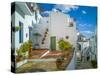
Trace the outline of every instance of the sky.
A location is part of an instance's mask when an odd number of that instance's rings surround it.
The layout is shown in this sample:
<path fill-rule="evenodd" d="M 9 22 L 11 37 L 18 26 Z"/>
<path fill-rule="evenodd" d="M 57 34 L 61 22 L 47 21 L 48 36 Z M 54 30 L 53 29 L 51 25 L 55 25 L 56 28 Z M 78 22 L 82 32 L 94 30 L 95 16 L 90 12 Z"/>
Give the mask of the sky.
<path fill-rule="evenodd" d="M 38 4 L 39 6 L 42 10 L 42 11 L 41 15 L 44 16 L 49 16 L 51 10 L 52 11 L 59 11 L 66 14 L 69 14 L 71 17 L 76 19 L 76 26 L 78 30 L 80 33 L 88 38 L 92 36 L 94 33 L 96 29 L 97 25 L 97 8 L 92 6 L 82 6 L 70 5 L 66 5 L 62 4 L 64 5 L 60 4 Z"/>

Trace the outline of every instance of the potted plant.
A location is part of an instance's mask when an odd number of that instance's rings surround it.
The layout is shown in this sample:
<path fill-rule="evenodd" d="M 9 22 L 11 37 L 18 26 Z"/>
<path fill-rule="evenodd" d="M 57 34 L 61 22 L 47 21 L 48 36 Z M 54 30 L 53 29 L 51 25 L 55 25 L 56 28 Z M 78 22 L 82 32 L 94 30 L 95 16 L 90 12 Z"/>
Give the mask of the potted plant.
<path fill-rule="evenodd" d="M 19 50 L 16 50 L 17 55 L 16 58 L 17 63 L 18 62 L 22 60 L 23 59 L 22 52 L 18 49 Z"/>
<path fill-rule="evenodd" d="M 19 26 L 14 26 L 16 27 L 12 27 L 12 31 L 16 32 L 17 31 L 21 29 L 21 27 Z"/>
<path fill-rule="evenodd" d="M 20 47 L 17 51 L 16 49 L 17 55 L 17 56 L 19 59 L 18 58 L 19 62 L 22 58 L 25 59 L 28 57 L 27 52 L 28 52 L 30 48 L 30 44 L 32 44 L 28 41 L 29 42 L 24 42 Z"/>
<path fill-rule="evenodd" d="M 63 64 L 62 66 L 64 59 L 61 55 L 60 57 L 58 57 L 56 61 L 56 65 L 58 70 L 63 70 Z"/>
<path fill-rule="evenodd" d="M 69 42 L 64 40 L 65 39 L 60 39 L 58 42 L 59 49 L 62 51 L 63 55 L 64 58 L 67 54 L 69 52 L 72 50 L 72 46 Z"/>
<path fill-rule="evenodd" d="M 65 51 L 72 48 L 72 46 L 69 42 L 64 40 L 65 39 L 62 39 L 58 41 L 58 43 L 60 50 Z"/>

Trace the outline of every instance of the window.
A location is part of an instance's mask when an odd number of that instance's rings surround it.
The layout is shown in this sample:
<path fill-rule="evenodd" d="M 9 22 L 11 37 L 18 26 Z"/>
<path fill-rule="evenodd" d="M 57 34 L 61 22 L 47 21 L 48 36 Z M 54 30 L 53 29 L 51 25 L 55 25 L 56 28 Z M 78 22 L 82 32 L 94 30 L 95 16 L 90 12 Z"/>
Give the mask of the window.
<path fill-rule="evenodd" d="M 70 38 L 68 37 L 70 36 L 66 36 L 66 39 Z"/>
<path fill-rule="evenodd" d="M 23 23 L 19 21 L 19 28 L 20 26 L 19 35 L 19 43 L 22 43 L 23 41 Z"/>
<path fill-rule="evenodd" d="M 73 25 L 73 22 L 70 22 L 69 25 L 69 27 L 73 27 L 74 23 Z"/>

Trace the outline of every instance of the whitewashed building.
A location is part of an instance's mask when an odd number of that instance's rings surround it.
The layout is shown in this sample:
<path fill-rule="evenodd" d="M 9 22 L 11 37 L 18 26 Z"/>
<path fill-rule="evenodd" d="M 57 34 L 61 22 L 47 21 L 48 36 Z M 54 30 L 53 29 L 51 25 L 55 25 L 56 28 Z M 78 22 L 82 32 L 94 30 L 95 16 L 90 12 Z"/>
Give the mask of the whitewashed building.
<path fill-rule="evenodd" d="M 28 41 L 32 35 L 32 30 L 34 25 L 37 24 L 38 24 L 39 20 L 41 17 L 40 13 L 39 15 L 39 10 L 37 5 L 35 3 L 31 3 L 19 2 L 15 2 L 17 3 L 13 3 L 12 6 L 11 21 L 12 26 L 11 24 L 12 31 L 10 32 L 12 33 L 11 38 L 12 36 L 12 42 L 11 40 L 12 44 L 12 50 L 15 49 L 16 50 L 19 49 L 19 48 L 23 43 Z M 15 51 L 15 55 L 16 55 L 16 51 Z M 19 30 L 16 30 L 17 29 Z"/>
<path fill-rule="evenodd" d="M 41 33 L 42 36 L 40 38 L 41 40 L 40 41 L 42 42 L 43 37 L 45 34 L 46 29 L 48 29 L 47 36 L 46 35 L 43 45 L 41 42 L 40 47 L 41 48 L 45 48 L 53 50 L 59 50 L 58 43 L 59 40 L 63 38 L 63 39 L 68 41 L 74 46 L 72 47 L 76 47 L 77 36 L 76 35 L 77 31 L 76 33 L 76 24 L 73 18 L 70 17 L 70 16 L 58 11 L 56 12 L 52 11 L 49 15 L 48 17 L 42 17 L 40 20 L 40 22 L 38 26 L 40 27 L 38 31 L 40 33 Z"/>
<path fill-rule="evenodd" d="M 70 42 L 73 46 L 75 48 L 72 60 L 71 61 L 67 68 L 68 69 L 75 69 L 76 63 L 76 53 L 77 45 L 76 47 L 77 39 L 76 24 L 75 20 L 72 18 L 70 16 L 58 11 L 54 12 L 56 11 L 51 11 L 48 17 L 43 17 L 41 18 L 39 23 L 38 26 L 38 31 L 41 35 L 38 40 L 39 40 L 39 45 L 40 49 L 48 49 L 52 51 L 53 50 L 60 50 L 58 45 L 58 41 L 63 38 L 65 40 Z"/>
<path fill-rule="evenodd" d="M 76 52 L 76 46 L 77 38 L 76 33 L 77 35 L 76 28 L 76 24 L 75 20 L 68 15 L 58 11 L 51 11 L 48 17 L 43 17 L 41 16 L 37 5 L 34 3 L 16 2 L 18 3 L 14 4 L 15 11 L 13 12 L 11 18 L 12 16 L 11 24 L 12 22 L 12 49 L 15 49 L 16 50 L 20 48 L 21 45 L 25 42 L 29 40 L 32 40 L 33 44 L 33 49 L 41 49 L 56 50 L 60 50 L 58 46 L 58 41 L 63 38 L 65 40 L 69 41 L 73 46 L 75 48 L 73 57 L 67 69 L 75 69 L 76 59 L 75 50 Z M 22 28 L 21 29 L 16 31 L 14 29 L 18 27 Z M 17 55 L 16 51 L 15 51 L 15 55 Z"/>
<path fill-rule="evenodd" d="M 89 48 L 90 44 L 88 39 L 86 37 L 79 33 L 77 43 L 77 47 L 78 47 L 77 51 L 81 53 L 79 54 L 80 56 L 81 61 L 84 62 L 90 59 L 90 52 Z M 78 56 L 77 55 L 77 57 L 78 57 Z"/>
<path fill-rule="evenodd" d="M 97 32 L 95 32 L 93 36 L 89 39 L 90 49 L 90 60 L 97 60 Z"/>

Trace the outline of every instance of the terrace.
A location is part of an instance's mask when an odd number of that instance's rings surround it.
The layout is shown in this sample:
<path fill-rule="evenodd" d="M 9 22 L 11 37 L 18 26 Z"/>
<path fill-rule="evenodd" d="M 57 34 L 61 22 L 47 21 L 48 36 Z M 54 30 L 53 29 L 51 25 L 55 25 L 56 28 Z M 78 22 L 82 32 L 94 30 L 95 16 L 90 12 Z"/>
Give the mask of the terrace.
<path fill-rule="evenodd" d="M 74 50 L 71 49 L 64 52 L 64 53 L 60 51 L 55 51 L 41 50 L 34 50 L 30 53 L 32 53 L 32 55 L 29 59 L 28 57 L 28 62 L 25 64 L 24 64 L 18 68 L 17 68 L 16 72 L 20 73 L 23 72 L 39 72 L 50 71 L 54 71 L 65 70 L 69 63 L 70 63 L 73 56 Z"/>

